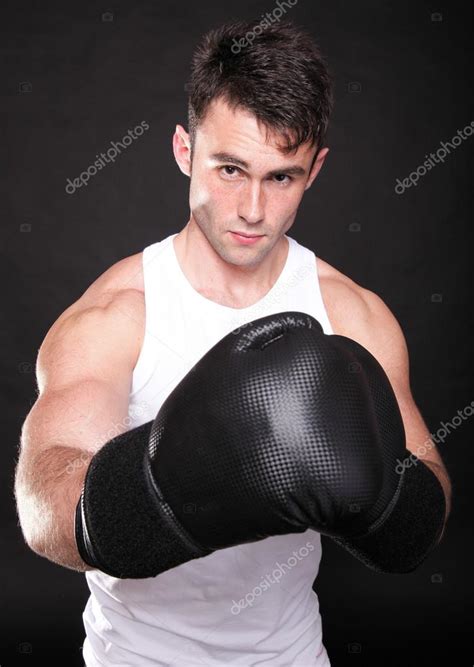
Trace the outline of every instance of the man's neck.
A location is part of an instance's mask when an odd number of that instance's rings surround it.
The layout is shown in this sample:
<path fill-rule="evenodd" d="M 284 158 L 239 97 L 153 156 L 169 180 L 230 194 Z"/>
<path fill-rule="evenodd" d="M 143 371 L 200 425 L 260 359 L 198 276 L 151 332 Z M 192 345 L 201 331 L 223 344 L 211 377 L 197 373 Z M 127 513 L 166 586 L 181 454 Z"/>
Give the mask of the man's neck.
<path fill-rule="evenodd" d="M 269 254 L 259 265 L 247 266 L 238 266 L 224 261 L 209 243 L 200 230 L 193 232 L 191 220 L 173 240 L 175 253 L 180 267 L 186 278 L 193 288 L 203 296 L 222 305 L 237 308 L 244 308 L 262 299 L 273 286 L 278 279 L 285 265 L 289 250 L 289 242 L 283 236 Z"/>

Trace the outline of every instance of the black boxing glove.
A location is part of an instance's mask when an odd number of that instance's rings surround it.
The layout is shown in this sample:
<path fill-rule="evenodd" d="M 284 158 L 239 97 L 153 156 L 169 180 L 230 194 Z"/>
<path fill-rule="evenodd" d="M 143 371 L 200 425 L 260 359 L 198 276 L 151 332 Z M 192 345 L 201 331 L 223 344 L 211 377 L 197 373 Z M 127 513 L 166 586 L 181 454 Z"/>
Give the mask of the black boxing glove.
<path fill-rule="evenodd" d="M 351 493 L 345 496 L 344 511 L 353 513 L 354 521 L 349 520 L 350 527 L 340 529 L 336 532 L 321 530 L 373 570 L 384 573 L 406 573 L 414 571 L 427 557 L 439 541 L 442 534 L 446 516 L 446 501 L 443 488 L 435 473 L 414 454 L 407 449 L 403 421 L 395 395 L 383 368 L 371 353 L 355 341 L 344 336 L 332 335 L 329 343 L 338 348 L 347 360 L 349 372 L 356 375 L 361 374 L 361 382 L 367 386 L 367 417 L 372 421 L 371 434 L 367 433 L 363 456 L 373 469 L 371 473 L 367 467 L 366 490 L 378 480 L 380 484 L 378 496 L 356 499 L 351 503 Z M 350 448 L 353 455 L 362 442 L 356 435 Z M 349 463 L 348 474 L 350 479 L 351 467 Z M 350 410 L 349 404 L 343 404 Z"/>
<path fill-rule="evenodd" d="M 401 572 L 414 570 L 434 546 L 442 528 L 444 516 L 444 493 L 435 475 L 422 463 L 397 475 L 396 466 L 407 454 L 403 425 L 395 396 L 382 367 L 366 349 L 346 337 L 325 335 L 318 321 L 302 312 L 286 312 L 261 318 L 222 338 L 196 364 L 168 396 L 154 420 L 110 440 L 91 460 L 76 513 L 76 537 L 79 553 L 86 563 L 116 577 L 147 578 L 216 550 L 280 534 L 297 533 L 312 528 L 332 537 L 364 562 L 378 571 Z"/>

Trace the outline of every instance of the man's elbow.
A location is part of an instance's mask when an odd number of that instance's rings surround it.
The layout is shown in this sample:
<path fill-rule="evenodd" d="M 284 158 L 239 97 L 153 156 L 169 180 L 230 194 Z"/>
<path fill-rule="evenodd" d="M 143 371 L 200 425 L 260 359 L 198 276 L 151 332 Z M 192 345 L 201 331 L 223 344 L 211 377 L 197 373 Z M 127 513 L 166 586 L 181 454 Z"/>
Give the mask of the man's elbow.
<path fill-rule="evenodd" d="M 53 511 L 53 506 L 39 493 L 34 493 L 31 487 L 25 480 L 25 470 L 18 468 L 16 473 L 15 484 L 15 497 L 18 522 L 25 544 L 33 553 L 54 563 L 73 570 L 82 572 L 93 569 L 84 563 L 80 557 L 73 536 L 72 527 L 72 521 L 64 521 L 59 510 Z"/>
<path fill-rule="evenodd" d="M 23 533 L 25 544 L 34 554 L 43 558 L 55 564 L 74 571 L 83 572 L 94 569 L 85 563 L 80 557 L 75 546 L 63 544 L 53 539 L 49 540 L 31 539 L 26 539 L 25 534 Z"/>
<path fill-rule="evenodd" d="M 444 533 L 447 521 L 451 512 L 452 504 L 452 484 L 446 468 L 442 465 L 429 459 L 420 459 L 423 463 L 429 467 L 436 476 L 442 487 L 444 492 L 446 508 L 445 513 L 445 518 L 443 530 L 440 539 L 440 541 Z"/>

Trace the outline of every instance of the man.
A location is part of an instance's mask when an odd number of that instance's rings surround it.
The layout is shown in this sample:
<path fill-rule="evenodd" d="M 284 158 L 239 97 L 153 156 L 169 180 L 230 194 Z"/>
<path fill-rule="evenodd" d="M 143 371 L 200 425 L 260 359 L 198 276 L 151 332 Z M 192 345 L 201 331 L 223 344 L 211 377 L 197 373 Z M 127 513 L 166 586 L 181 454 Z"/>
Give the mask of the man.
<path fill-rule="evenodd" d="M 68 568 L 85 572 L 91 593 L 83 616 L 86 632 L 83 655 L 87 665 L 219 665 L 232 663 L 270 665 L 330 665 L 323 643 L 318 598 L 311 588 L 321 559 L 320 532 L 310 529 L 241 543 L 155 570 L 159 575 L 134 571 L 132 558 L 128 575 L 117 574 L 103 558 L 105 545 L 87 533 L 97 517 L 87 489 L 104 495 L 115 478 L 115 463 L 104 467 L 105 475 L 94 490 L 91 475 L 92 464 L 116 443 L 123 453 L 137 451 L 125 437 L 150 423 L 210 350 L 228 335 L 245 335 L 259 318 L 288 311 L 305 313 L 318 322 L 328 340 L 332 334 L 348 337 L 372 353 L 390 379 L 403 420 L 407 448 L 418 457 L 430 434 L 410 394 L 407 346 L 395 317 L 376 294 L 360 286 L 288 236 L 304 192 L 310 188 L 329 153 L 324 141 L 332 103 L 331 83 L 324 61 L 309 35 L 287 23 L 269 26 L 250 44 L 231 50 L 254 26 L 235 22 L 206 34 L 194 55 L 189 93 L 189 134 L 178 124 L 172 141 L 177 165 L 190 180 L 190 218 L 182 230 L 109 267 L 54 323 L 39 350 L 37 368 L 39 395 L 24 424 L 15 487 L 21 525 L 26 542 L 38 554 Z M 446 502 L 445 522 L 450 506 L 450 481 L 435 446 L 425 447 L 423 460 L 442 485 Z M 205 526 L 208 508 L 183 495 L 179 509 L 190 524 Z M 133 527 L 127 514 L 122 524 L 116 510 L 110 542 Z M 98 504 L 104 519 L 116 504 L 104 496 Z M 127 494 L 134 482 L 121 485 Z M 123 511 L 135 510 L 133 499 Z M 144 543 L 137 541 L 137 558 Z M 183 409 L 182 423 L 190 417 Z M 239 475 L 238 467 L 227 474 Z"/>

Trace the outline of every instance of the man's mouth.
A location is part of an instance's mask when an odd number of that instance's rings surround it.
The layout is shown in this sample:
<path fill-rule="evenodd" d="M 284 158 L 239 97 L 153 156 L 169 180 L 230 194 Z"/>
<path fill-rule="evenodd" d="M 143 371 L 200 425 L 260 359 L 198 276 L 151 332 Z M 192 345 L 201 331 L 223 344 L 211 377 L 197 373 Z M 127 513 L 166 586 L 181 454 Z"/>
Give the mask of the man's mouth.
<path fill-rule="evenodd" d="M 250 234 L 238 231 L 236 231 L 232 233 L 234 233 L 247 238 L 255 238 L 261 236 L 263 235 L 255 234 Z"/>
<path fill-rule="evenodd" d="M 251 245 L 256 244 L 260 239 L 264 237 L 264 235 L 250 235 L 246 233 L 229 231 L 235 242 L 244 245 Z"/>

